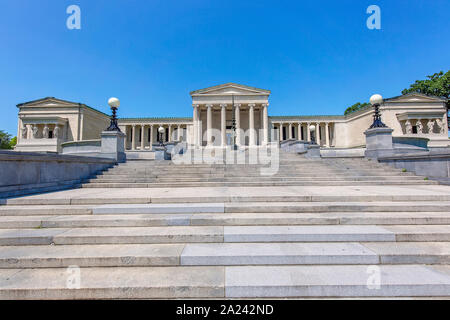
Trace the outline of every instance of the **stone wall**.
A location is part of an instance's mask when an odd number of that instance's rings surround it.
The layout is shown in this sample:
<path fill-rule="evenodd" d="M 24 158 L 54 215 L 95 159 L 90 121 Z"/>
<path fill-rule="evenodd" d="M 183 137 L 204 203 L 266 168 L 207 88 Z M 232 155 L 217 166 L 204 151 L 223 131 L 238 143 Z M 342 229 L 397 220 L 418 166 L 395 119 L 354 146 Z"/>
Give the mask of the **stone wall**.
<path fill-rule="evenodd" d="M 378 158 L 379 162 L 388 164 L 400 169 L 405 169 L 409 172 L 414 172 L 415 174 L 430 178 L 437 178 L 450 183 L 450 152 L 447 153 L 435 154 L 406 155 Z"/>
<path fill-rule="evenodd" d="M 90 177 L 114 165 L 116 161 L 108 159 L 83 157 L 64 155 L 31 153 L 7 151 L 0 151 L 0 198 L 40 192 L 52 191 L 76 187 L 85 179 Z"/>

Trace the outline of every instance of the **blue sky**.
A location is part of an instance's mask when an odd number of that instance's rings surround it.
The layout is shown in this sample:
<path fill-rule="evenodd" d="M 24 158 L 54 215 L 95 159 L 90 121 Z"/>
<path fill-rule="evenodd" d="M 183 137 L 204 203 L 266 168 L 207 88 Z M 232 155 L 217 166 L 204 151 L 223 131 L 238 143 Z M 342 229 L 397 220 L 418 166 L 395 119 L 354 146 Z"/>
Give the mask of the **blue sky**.
<path fill-rule="evenodd" d="M 118 114 L 123 117 L 154 116 L 192 116 L 189 91 L 228 82 L 234 82 L 272 90 L 270 115 L 342 114 L 347 107 L 358 101 L 367 101 L 371 94 L 380 93 L 387 97 L 396 96 L 411 83 L 435 72 L 450 70 L 450 0 L 387 0 L 292 1 L 147 0 L 0 0 L 0 95 L 1 107 L 0 128 L 16 135 L 17 127 L 17 111 L 16 104 L 48 96 L 84 103 L 108 113 L 107 100 L 110 96 L 118 96 L 123 102 Z M 73 3 L 81 7 L 81 30 L 68 30 L 66 26 L 66 8 Z M 366 8 L 373 3 L 381 8 L 382 30 L 368 30 Z"/>

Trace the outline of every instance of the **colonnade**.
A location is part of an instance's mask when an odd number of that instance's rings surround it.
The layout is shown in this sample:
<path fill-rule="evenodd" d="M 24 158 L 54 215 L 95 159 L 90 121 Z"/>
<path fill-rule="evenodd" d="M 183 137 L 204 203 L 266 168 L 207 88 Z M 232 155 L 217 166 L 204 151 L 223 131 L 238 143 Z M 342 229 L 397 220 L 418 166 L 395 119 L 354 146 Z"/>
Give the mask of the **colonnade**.
<path fill-rule="evenodd" d="M 294 139 L 306 141 L 313 141 L 322 146 L 331 147 L 334 136 L 334 127 L 333 123 L 329 122 L 292 122 L 276 121 L 272 121 L 273 125 L 278 127 L 278 138 L 280 142 L 286 140 L 290 139 Z M 283 128 L 287 129 L 286 136 L 283 135 Z M 312 126 L 316 127 L 314 131 L 309 128 Z M 322 136 L 322 139 L 319 138 Z"/>
<path fill-rule="evenodd" d="M 129 150 L 149 150 L 149 151 L 153 150 L 153 145 L 159 142 L 159 134 L 158 129 L 161 127 L 165 128 L 162 136 L 163 142 L 172 142 L 184 140 L 186 139 L 187 124 L 182 123 L 162 124 L 137 124 L 120 125 L 124 128 L 124 132 L 127 136 L 127 141 L 126 148 Z"/>
<path fill-rule="evenodd" d="M 244 108 L 248 109 L 248 126 L 249 146 L 254 146 L 258 145 L 257 136 L 257 129 L 255 126 L 255 111 L 257 107 L 260 112 L 262 128 L 263 132 L 260 145 L 266 145 L 269 141 L 269 136 L 268 132 L 269 128 L 268 109 L 268 104 L 258 104 L 252 103 L 244 104 L 238 103 L 234 105 L 236 133 L 236 144 L 240 146 L 245 144 L 242 138 L 243 128 L 243 124 L 241 121 L 241 113 Z M 227 119 L 227 110 L 228 106 L 232 110 L 233 105 L 223 104 L 216 105 L 212 104 L 203 105 L 206 110 L 206 146 L 213 146 L 213 108 L 220 107 L 220 145 L 224 148 L 227 144 L 227 140 L 226 136 L 227 132 Z M 197 104 L 193 104 L 193 144 L 196 146 L 203 146 L 203 133 L 201 115 L 202 107 Z"/>

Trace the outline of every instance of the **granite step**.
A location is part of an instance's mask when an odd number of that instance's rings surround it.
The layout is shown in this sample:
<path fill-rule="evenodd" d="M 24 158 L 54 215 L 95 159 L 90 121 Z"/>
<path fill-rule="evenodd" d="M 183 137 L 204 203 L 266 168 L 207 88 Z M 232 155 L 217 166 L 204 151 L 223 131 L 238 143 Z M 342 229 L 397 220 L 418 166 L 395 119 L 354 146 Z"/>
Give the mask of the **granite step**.
<path fill-rule="evenodd" d="M 73 269 L 62 268 L 26 269 L 0 269 L 0 299 L 140 299 L 163 298 L 272 298 L 341 297 L 450 297 L 450 266 L 394 265 L 373 266 L 375 265 L 331 266 L 312 265 L 314 266 L 262 266 L 154 267 L 100 267 Z M 70 284 L 67 276 L 72 275 Z M 380 283 L 374 280 L 380 279 Z"/>
<path fill-rule="evenodd" d="M 0 216 L 0 229 L 60 228 L 120 227 L 146 227 L 169 226 L 265 226 L 269 225 L 278 226 L 313 225 L 450 225 L 450 212 L 402 212 L 398 213 L 392 212 L 352 212 L 334 213 L 329 213 L 229 213 L 217 214 L 213 213 L 157 214 L 74 215 L 18 216 Z"/>
<path fill-rule="evenodd" d="M 178 298 L 224 298 L 224 267 L 166 267 L 103 267 L 72 269 L 62 268 L 40 269 L 0 269 L 0 299 L 4 300 L 69 299 L 145 299 Z M 76 281 L 78 274 L 80 281 Z M 79 283 L 79 287 L 75 286 Z"/>
<path fill-rule="evenodd" d="M 208 213 L 184 214 L 128 214 L 122 215 L 118 214 L 112 215 L 75 215 L 17 216 L 0 216 L 0 229 L 60 228 L 118 227 L 145 227 L 168 226 L 261 226 L 272 225 L 276 226 L 307 225 L 450 225 L 450 212 L 403 212 L 399 213 L 389 212 L 368 212 L 364 213 L 354 212 L 329 213 L 234 213 L 212 214 Z"/>
<path fill-rule="evenodd" d="M 450 266 L 394 265 L 375 266 L 371 265 L 351 266 L 234 266 L 225 268 L 226 297 L 233 298 L 290 298 L 313 297 L 445 297 L 450 296 Z"/>
<path fill-rule="evenodd" d="M 358 225 L 308 225 L 306 226 L 188 226 L 139 227 L 61 228 L 35 229 L 0 229 L 0 246 L 43 245 L 55 244 L 60 245 L 91 244 L 146 244 L 169 243 L 216 243 L 229 242 L 233 243 L 248 242 L 389 242 L 435 242 L 450 241 L 450 225 L 403 226 L 399 225 L 388 226 Z"/>
<path fill-rule="evenodd" d="M 207 266 L 258 265 L 314 265 L 407 264 L 424 264 L 433 265 L 450 263 L 450 243 L 446 242 L 382 243 L 359 243 L 349 242 L 347 243 L 224 243 L 148 244 L 79 245 L 31 246 L 20 246 L 0 247 L 0 269 L 23 268 L 59 268 L 72 266 L 85 267 L 130 267 L 173 266 Z"/>
<path fill-rule="evenodd" d="M 157 182 L 153 183 L 104 183 L 97 181 L 83 184 L 81 188 L 153 188 L 186 187 L 240 187 L 244 186 L 251 187 L 278 186 L 370 186 L 393 185 L 411 185 L 412 181 L 402 180 L 380 181 L 381 180 L 367 181 L 316 181 L 313 180 L 309 181 L 281 181 L 259 182 L 254 182 L 250 181 L 246 182 L 177 182 L 177 181 L 166 183 Z M 415 180 L 413 184 L 422 185 L 438 185 L 439 182 L 430 180 L 426 181 L 419 180 Z"/>

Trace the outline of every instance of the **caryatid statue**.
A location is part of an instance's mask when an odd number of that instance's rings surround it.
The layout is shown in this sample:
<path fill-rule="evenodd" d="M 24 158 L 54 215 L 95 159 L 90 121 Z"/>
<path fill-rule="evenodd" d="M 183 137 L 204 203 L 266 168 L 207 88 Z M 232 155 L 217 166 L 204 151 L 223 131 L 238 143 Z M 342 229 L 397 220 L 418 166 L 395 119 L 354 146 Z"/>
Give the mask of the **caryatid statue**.
<path fill-rule="evenodd" d="M 45 127 L 43 129 L 43 137 L 46 139 L 50 138 L 49 137 L 49 129 L 47 125 L 45 125 Z"/>
<path fill-rule="evenodd" d="M 416 121 L 418 122 L 416 124 L 417 128 L 417 132 L 419 133 L 423 133 L 423 125 L 420 119 Z"/>
<path fill-rule="evenodd" d="M 60 126 L 55 126 L 54 131 L 54 136 L 56 139 L 60 138 L 61 130 L 59 127 Z"/>
<path fill-rule="evenodd" d="M 21 136 L 23 139 L 27 139 L 28 132 L 28 128 L 26 127 L 22 127 L 21 130 Z"/>
<path fill-rule="evenodd" d="M 445 132 L 444 124 L 442 120 L 439 117 L 436 121 L 437 124 L 439 128 L 441 134 L 444 134 Z"/>
<path fill-rule="evenodd" d="M 406 134 L 412 134 L 412 126 L 410 120 L 408 120 L 405 122 L 405 126 Z"/>
<path fill-rule="evenodd" d="M 429 120 L 427 124 L 428 132 L 428 134 L 432 134 L 433 132 L 434 126 L 434 122 L 433 120 Z"/>
<path fill-rule="evenodd" d="M 34 139 L 38 138 L 38 128 L 37 126 L 33 126 L 32 129 L 32 135 Z"/>

